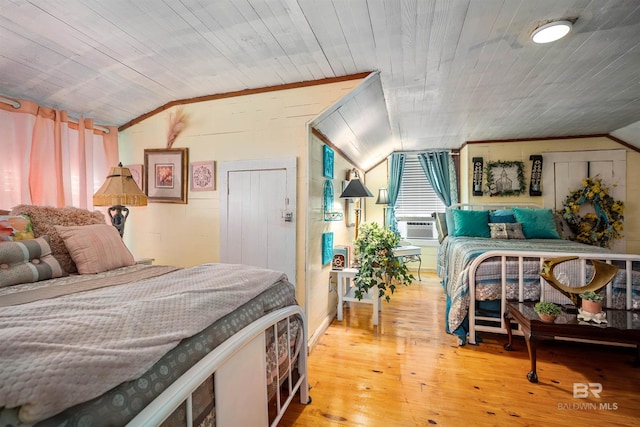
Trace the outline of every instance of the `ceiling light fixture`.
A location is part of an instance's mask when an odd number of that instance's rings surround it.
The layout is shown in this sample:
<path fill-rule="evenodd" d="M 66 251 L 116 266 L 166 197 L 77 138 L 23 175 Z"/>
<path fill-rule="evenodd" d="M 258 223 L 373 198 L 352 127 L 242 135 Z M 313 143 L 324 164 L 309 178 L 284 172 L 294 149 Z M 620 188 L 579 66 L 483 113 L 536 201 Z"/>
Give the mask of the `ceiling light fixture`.
<path fill-rule="evenodd" d="M 541 44 L 557 41 L 567 35 L 572 30 L 572 22 L 565 20 L 561 20 L 548 23 L 537 28 L 533 32 L 531 38 L 533 42 Z"/>

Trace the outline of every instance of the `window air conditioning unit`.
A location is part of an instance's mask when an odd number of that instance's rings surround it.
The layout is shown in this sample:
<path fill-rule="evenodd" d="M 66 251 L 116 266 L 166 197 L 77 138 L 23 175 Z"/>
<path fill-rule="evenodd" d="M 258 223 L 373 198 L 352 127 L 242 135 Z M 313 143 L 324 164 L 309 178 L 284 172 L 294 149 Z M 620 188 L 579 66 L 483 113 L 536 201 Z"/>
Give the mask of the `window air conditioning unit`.
<path fill-rule="evenodd" d="M 398 222 L 398 230 L 403 238 L 410 241 L 413 240 L 431 240 L 437 238 L 437 233 L 435 230 L 435 221 L 422 219 L 407 219 Z"/>

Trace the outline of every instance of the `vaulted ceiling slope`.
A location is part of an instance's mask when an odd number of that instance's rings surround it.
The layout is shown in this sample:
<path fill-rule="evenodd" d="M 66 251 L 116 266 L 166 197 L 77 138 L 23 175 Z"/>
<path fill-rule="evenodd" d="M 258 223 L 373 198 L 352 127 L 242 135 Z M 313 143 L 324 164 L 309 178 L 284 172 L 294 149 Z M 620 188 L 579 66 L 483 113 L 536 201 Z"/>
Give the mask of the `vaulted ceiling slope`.
<path fill-rule="evenodd" d="M 120 125 L 175 100 L 376 71 L 379 75 L 379 86 L 370 85 L 380 96 L 361 94 L 359 102 L 372 102 L 360 117 L 352 107 L 340 120 L 353 137 L 342 142 L 339 131 L 330 138 L 338 147 L 350 145 L 366 159 L 359 159 L 366 168 L 394 150 L 458 148 L 467 140 L 509 139 L 610 133 L 640 121 L 640 2 L 626 0 L 117 0 L 0 0 L 0 94 L 35 100 L 41 104 L 68 110 L 71 114 L 89 116 L 101 124 Z M 538 46 L 530 41 L 530 34 L 540 23 L 563 18 L 575 21 L 573 30 L 565 40 Z M 375 149 L 366 149 L 367 144 L 378 144 Z M 640 146 L 640 140 L 628 142 Z"/>

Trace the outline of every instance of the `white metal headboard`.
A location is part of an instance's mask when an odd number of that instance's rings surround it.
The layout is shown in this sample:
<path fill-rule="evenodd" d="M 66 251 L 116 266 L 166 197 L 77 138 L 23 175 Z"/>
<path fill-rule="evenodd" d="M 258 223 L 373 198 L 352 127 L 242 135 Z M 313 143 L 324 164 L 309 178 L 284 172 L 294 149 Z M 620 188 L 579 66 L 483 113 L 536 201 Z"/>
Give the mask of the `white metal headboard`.
<path fill-rule="evenodd" d="M 447 209 L 477 210 L 485 210 L 508 209 L 514 207 L 543 208 L 542 206 L 534 203 L 521 203 L 515 202 L 517 203 L 456 203 L 451 205 Z"/>

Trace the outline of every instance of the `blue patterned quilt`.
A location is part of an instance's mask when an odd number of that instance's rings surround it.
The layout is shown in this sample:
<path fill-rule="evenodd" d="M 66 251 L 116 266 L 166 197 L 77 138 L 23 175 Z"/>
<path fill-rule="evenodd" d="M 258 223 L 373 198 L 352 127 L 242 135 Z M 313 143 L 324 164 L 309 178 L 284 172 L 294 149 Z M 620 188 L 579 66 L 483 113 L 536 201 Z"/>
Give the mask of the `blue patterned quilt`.
<path fill-rule="evenodd" d="M 463 325 L 466 321 L 469 308 L 469 266 L 477 256 L 491 250 L 512 251 L 567 252 L 596 252 L 611 253 L 608 249 L 587 245 L 572 241 L 555 239 L 530 239 L 524 240 L 508 239 L 496 239 L 473 237 L 455 237 L 447 236 L 440 245 L 437 262 L 437 273 L 441 278 L 447 298 L 447 332 L 457 334 L 462 340 L 466 339 L 466 329 Z M 481 281 L 482 277 L 476 276 L 476 281 Z"/>

